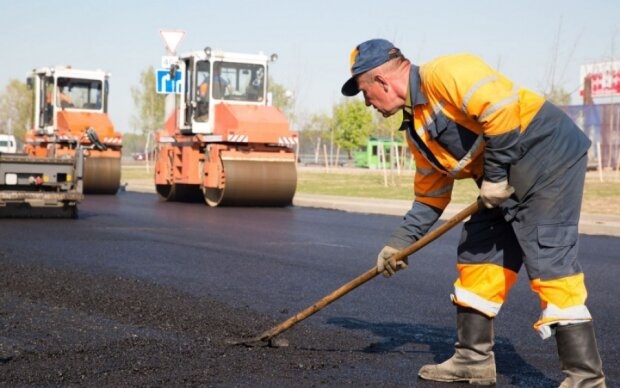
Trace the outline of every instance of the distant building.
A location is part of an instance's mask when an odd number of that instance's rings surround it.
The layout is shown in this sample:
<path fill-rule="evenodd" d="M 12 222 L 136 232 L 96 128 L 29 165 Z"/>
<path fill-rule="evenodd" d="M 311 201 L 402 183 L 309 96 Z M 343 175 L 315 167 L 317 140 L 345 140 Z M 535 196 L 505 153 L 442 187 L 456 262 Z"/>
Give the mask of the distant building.
<path fill-rule="evenodd" d="M 620 104 L 595 104 L 563 106 L 559 107 L 564 110 L 592 141 L 592 145 L 588 154 L 588 165 L 589 169 L 595 169 L 599 166 L 604 169 L 610 169 L 617 170 L 620 166 Z"/>

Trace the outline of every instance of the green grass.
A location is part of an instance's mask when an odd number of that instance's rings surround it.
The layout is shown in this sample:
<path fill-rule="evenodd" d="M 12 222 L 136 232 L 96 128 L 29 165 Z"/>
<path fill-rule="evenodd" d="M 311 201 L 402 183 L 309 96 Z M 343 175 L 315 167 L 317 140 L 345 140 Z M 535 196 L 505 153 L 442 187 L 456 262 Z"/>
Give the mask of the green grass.
<path fill-rule="evenodd" d="M 353 173 L 338 173 L 312 172 L 301 169 L 298 172 L 298 183 L 297 190 L 302 193 L 315 194 L 376 198 L 405 199 L 409 200 L 413 198 L 413 173 L 407 172 L 400 175 L 387 173 L 385 177 L 381 171 L 365 170 Z M 455 182 L 455 187 L 453 191 L 453 201 L 459 203 L 469 203 L 475 200 L 477 192 L 474 182 L 469 180 Z"/>
<path fill-rule="evenodd" d="M 122 165 L 121 172 L 121 180 L 124 181 L 129 180 L 133 180 L 154 179 L 153 165 L 150 165 L 150 169 L 147 171 L 145 163 L 138 165 Z"/>
<path fill-rule="evenodd" d="M 401 172 L 401 175 L 387 173 L 385 178 L 382 171 L 363 169 L 335 169 L 331 172 L 326 172 L 320 168 L 307 168 L 299 167 L 298 172 L 297 192 L 309 194 L 377 198 L 413 200 L 413 171 Z M 597 172 L 589 172 L 586 180 L 582 210 L 588 213 L 615 215 L 620 215 L 620 173 L 612 172 L 606 173 L 602 183 Z M 478 190 L 472 180 L 460 180 L 455 182 L 452 198 L 452 203 L 465 204 L 473 202 L 477 196 Z M 153 165 L 148 172 L 144 164 L 138 165 L 123 165 L 121 181 L 134 180 L 153 180 Z"/>
<path fill-rule="evenodd" d="M 588 173 L 592 175 L 586 181 L 585 185 L 582 210 L 589 213 L 613 215 L 620 215 L 620 176 L 615 172 L 611 174 L 606 174 L 605 178 L 603 182 L 599 180 L 597 173 Z"/>

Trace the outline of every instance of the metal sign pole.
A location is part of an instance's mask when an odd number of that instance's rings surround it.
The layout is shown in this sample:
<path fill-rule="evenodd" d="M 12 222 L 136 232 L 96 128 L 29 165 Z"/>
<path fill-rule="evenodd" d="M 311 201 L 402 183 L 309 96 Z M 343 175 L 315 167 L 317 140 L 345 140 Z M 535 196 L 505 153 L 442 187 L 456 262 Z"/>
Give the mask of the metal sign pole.
<path fill-rule="evenodd" d="M 181 41 L 185 35 L 185 31 L 175 30 L 171 30 L 161 29 L 160 33 L 165 43 L 166 53 L 167 56 L 176 56 L 176 50 L 178 45 Z M 167 94 L 165 98 L 165 117 L 166 122 L 174 114 L 176 107 L 176 94 L 174 91 L 173 93 Z"/>

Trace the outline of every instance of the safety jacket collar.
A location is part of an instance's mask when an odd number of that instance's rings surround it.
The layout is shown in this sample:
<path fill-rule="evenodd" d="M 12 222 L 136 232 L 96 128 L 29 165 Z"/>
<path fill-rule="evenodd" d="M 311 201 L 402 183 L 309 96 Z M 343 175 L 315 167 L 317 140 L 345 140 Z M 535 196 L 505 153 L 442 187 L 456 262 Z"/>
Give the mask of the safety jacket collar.
<path fill-rule="evenodd" d="M 427 98 L 423 94 L 421 90 L 421 80 L 418 66 L 412 64 L 410 70 L 409 96 L 411 105 L 412 106 L 422 105 L 428 103 Z"/>
<path fill-rule="evenodd" d="M 412 125 L 413 106 L 427 104 L 427 99 L 422 93 L 420 87 L 420 81 L 419 66 L 417 66 L 412 64 L 410 68 L 410 79 L 405 104 L 403 108 L 403 121 L 399 129 L 400 130 L 405 130 Z"/>

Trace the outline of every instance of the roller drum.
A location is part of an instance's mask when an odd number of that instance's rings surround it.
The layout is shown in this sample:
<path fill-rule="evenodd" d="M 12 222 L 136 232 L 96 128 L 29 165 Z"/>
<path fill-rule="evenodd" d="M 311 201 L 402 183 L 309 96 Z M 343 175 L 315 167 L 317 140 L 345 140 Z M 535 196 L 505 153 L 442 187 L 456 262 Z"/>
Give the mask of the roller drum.
<path fill-rule="evenodd" d="M 291 204 L 296 190 L 297 178 L 295 159 L 275 160 L 250 160 L 231 158 L 222 160 L 225 180 L 224 189 L 208 188 L 204 189 L 204 198 L 208 205 L 213 206 L 287 206 Z"/>
<path fill-rule="evenodd" d="M 116 194 L 120 185 L 121 169 L 121 159 L 117 157 L 87 157 L 84 161 L 83 181 L 85 194 Z"/>

